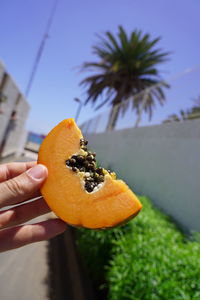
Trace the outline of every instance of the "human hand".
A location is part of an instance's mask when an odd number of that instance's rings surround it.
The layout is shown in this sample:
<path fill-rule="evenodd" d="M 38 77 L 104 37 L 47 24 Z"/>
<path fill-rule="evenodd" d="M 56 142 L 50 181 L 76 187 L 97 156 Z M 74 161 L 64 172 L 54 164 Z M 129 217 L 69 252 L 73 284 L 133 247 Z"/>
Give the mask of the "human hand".
<path fill-rule="evenodd" d="M 0 211 L 0 252 L 20 247 L 27 244 L 48 239 L 53 237 L 63 232 L 66 228 L 66 224 L 59 219 L 52 219 L 34 224 L 19 225 L 36 217 L 44 214 L 50 211 L 49 207 L 41 196 L 39 189 L 47 176 L 47 170 L 45 166 L 41 165 L 36 165 L 36 162 L 28 162 L 26 163 L 12 163 L 0 165 L 0 208 L 10 206 L 12 207 L 2 211 Z M 26 201 L 36 197 L 40 197 L 39 199 L 29 202 Z M 12 206 L 20 203 L 23 203 L 14 207 Z"/>

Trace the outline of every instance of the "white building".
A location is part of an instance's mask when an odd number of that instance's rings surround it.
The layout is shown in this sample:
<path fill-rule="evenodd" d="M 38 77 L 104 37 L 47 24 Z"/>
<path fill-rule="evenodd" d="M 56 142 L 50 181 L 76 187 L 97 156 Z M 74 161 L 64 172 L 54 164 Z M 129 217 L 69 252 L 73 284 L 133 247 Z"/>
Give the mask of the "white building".
<path fill-rule="evenodd" d="M 14 154 L 19 155 L 23 151 L 24 145 L 26 141 L 27 133 L 25 129 L 25 124 L 28 114 L 29 109 L 29 105 L 17 86 L 11 76 L 9 75 L 1 61 L 0 62 L 0 157 L 3 157 Z"/>

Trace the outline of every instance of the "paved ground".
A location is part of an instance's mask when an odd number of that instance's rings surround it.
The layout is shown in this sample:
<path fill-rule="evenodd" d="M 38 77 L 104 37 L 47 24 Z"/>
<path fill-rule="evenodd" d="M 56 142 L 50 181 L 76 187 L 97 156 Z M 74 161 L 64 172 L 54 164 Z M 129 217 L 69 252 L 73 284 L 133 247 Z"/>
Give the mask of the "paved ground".
<path fill-rule="evenodd" d="M 47 242 L 41 242 L 30 245 L 14 250 L 2 253 L 0 253 L 0 300 L 46 300 L 49 298 L 47 296 L 48 288 L 45 282 L 47 279 L 48 273 L 48 269 L 46 261 L 46 250 Z"/>
<path fill-rule="evenodd" d="M 0 253 L 0 300 L 47 300 L 48 287 L 46 283 L 48 275 L 48 270 L 46 253 L 47 249 L 47 242 L 41 242 L 30 245 L 14 250 L 2 253 Z M 0 162 L 12 161 L 16 160 L 21 161 L 26 161 L 31 159 L 25 158 L 16 159 L 15 157 L 10 157 L 10 158 Z M 34 220 L 34 222 L 41 221 L 41 217 Z"/>
<path fill-rule="evenodd" d="M 24 156 L 18 157 L 17 157 L 13 155 L 3 158 L 0 158 L 0 164 L 3 163 L 11 162 L 16 161 L 20 162 L 21 161 L 36 161 L 37 159 L 37 154 L 33 152 L 29 151 L 24 151 Z"/>

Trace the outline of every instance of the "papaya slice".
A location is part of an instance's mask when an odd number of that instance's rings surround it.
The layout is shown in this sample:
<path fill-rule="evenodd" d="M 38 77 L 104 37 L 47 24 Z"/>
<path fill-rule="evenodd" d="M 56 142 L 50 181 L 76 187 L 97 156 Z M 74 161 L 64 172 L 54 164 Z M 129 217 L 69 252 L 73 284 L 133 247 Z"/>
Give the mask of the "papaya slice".
<path fill-rule="evenodd" d="M 134 194 L 122 180 L 117 180 L 115 173 L 106 170 L 97 166 L 96 161 L 95 154 L 87 150 L 87 141 L 84 139 L 80 130 L 73 119 L 66 119 L 61 122 L 54 128 L 50 132 L 46 137 L 40 147 L 38 157 L 38 163 L 44 164 L 48 169 L 48 177 L 41 189 L 41 192 L 48 205 L 56 215 L 64 221 L 72 225 L 80 227 L 84 227 L 92 229 L 98 229 L 114 227 L 137 215 L 141 209 L 142 205 Z"/>

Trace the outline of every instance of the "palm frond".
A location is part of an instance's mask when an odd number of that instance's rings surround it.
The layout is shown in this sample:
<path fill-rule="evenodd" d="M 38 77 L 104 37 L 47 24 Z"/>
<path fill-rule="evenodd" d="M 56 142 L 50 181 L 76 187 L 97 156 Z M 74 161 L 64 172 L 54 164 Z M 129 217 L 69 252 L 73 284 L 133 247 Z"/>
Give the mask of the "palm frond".
<path fill-rule="evenodd" d="M 129 48 L 129 41 L 126 33 L 122 26 L 119 26 L 119 34 L 118 32 L 119 39 L 121 43 L 121 47 L 125 52 L 128 46 Z"/>
<path fill-rule="evenodd" d="M 113 34 L 108 31 L 107 30 L 106 35 L 108 39 L 114 47 L 114 48 L 116 51 L 120 51 L 120 46 L 119 46 L 117 41 L 113 35 Z"/>

